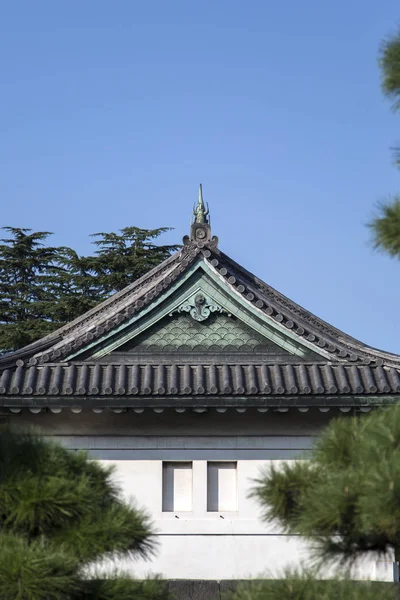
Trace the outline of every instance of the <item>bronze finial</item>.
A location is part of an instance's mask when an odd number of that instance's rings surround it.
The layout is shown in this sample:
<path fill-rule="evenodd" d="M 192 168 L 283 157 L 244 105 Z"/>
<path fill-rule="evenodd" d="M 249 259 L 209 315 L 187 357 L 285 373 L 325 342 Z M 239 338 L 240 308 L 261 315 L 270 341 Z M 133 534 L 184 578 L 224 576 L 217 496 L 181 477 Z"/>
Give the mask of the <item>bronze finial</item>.
<path fill-rule="evenodd" d="M 203 201 L 202 188 L 202 184 L 200 184 L 199 188 L 198 201 L 197 206 L 193 210 L 194 219 L 194 223 L 205 224 L 209 222 L 208 217 L 209 213 L 209 209 L 207 204 L 207 210 Z"/>
<path fill-rule="evenodd" d="M 193 208 L 193 215 L 194 217 L 191 223 L 190 236 L 185 236 L 183 239 L 184 245 L 192 244 L 198 247 L 196 248 L 203 248 L 207 246 L 217 253 L 218 238 L 215 236 L 211 237 L 211 227 L 208 203 L 206 208 L 203 198 L 202 191 L 202 185 L 200 184 L 197 204 Z"/>

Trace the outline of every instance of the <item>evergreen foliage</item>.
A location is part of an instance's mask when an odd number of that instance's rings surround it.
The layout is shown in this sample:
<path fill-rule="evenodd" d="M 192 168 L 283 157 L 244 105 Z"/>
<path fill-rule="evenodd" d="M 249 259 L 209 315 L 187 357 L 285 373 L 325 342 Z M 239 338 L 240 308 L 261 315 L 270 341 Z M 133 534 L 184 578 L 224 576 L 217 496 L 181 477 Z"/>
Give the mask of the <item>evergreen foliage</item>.
<path fill-rule="evenodd" d="M 379 215 L 371 222 L 370 226 L 372 230 L 374 241 L 374 246 L 378 249 L 384 250 L 391 256 L 395 258 L 400 258 L 400 196 L 396 196 L 388 201 L 379 205 Z"/>
<path fill-rule="evenodd" d="M 396 195 L 386 202 L 382 203 L 378 208 L 378 214 L 372 220 L 369 225 L 372 232 L 374 246 L 379 249 L 388 253 L 393 257 L 400 258 L 400 196 Z M 382 88 L 386 96 L 393 101 L 393 109 L 400 112 L 400 28 L 396 34 L 387 39 L 383 44 L 380 55 L 380 65 L 382 77 Z M 396 163 L 400 168 L 400 148 L 394 149 Z"/>
<path fill-rule="evenodd" d="M 125 227 L 118 233 L 97 233 L 92 235 L 97 238 L 94 243 L 98 248 L 94 256 L 86 259 L 88 270 L 93 273 L 100 288 L 101 293 L 105 298 L 110 294 L 121 290 L 169 257 L 172 252 L 177 250 L 179 246 L 163 245 L 159 246 L 152 243 L 157 237 L 171 229 L 166 227 L 151 230 L 141 229 L 137 227 Z"/>
<path fill-rule="evenodd" d="M 342 569 L 351 567 L 355 560 L 367 556 L 394 555 L 397 561 L 400 557 L 400 405 L 373 412 L 367 416 L 336 419 L 329 424 L 306 460 L 299 460 L 267 468 L 255 483 L 252 494 L 260 503 L 265 521 L 280 525 L 286 533 L 303 535 L 310 543 L 316 567 L 313 571 L 288 570 L 283 579 L 257 581 L 239 586 L 231 600 L 367 600 L 375 598 L 390 600 L 398 597 L 398 587 L 385 584 L 355 582 L 347 578 L 324 580 L 317 579 L 319 566 L 330 564 L 335 565 Z"/>
<path fill-rule="evenodd" d="M 382 46 L 380 58 L 380 64 L 382 75 L 382 87 L 385 94 L 394 101 L 394 110 L 400 110 L 400 28 L 396 34 L 385 40 Z"/>
<path fill-rule="evenodd" d="M 0 354 L 19 349 L 37 340 L 88 311 L 111 294 L 122 289 L 170 256 L 179 247 L 175 245 L 156 245 L 153 241 L 170 228 L 148 230 L 135 227 L 126 227 L 118 233 L 104 233 L 94 234 L 97 249 L 92 256 L 81 256 L 73 249 L 66 247 L 53 247 L 46 245 L 50 232 L 33 232 L 28 229 L 5 227 L 10 236 L 0 240 Z"/>
<path fill-rule="evenodd" d="M 147 579 L 143 581 L 136 581 L 126 575 L 115 573 L 110 575 L 101 577 L 97 579 L 87 580 L 83 583 L 79 592 L 79 597 L 74 596 L 72 600 L 168 600 L 169 596 L 166 590 L 165 584 L 156 579 Z"/>
<path fill-rule="evenodd" d="M 4 227 L 11 237 L 0 239 L 0 351 L 5 351 L 22 347 L 50 332 L 58 322 L 55 312 L 58 296 L 55 290 L 57 286 L 62 285 L 65 280 L 65 272 L 60 263 L 60 258 L 64 252 L 63 248 L 50 247 L 45 244 L 50 232 L 32 232 L 28 229 Z"/>
<path fill-rule="evenodd" d="M 118 489 L 112 479 L 112 471 L 89 459 L 85 453 L 74 453 L 52 443 L 45 442 L 36 435 L 4 431 L 0 436 L 0 600 L 128 600 L 164 600 L 167 596 L 164 586 L 157 581 L 136 581 L 123 574 L 113 573 L 107 576 L 95 573 L 93 566 L 107 558 L 149 556 L 154 551 L 154 541 L 150 522 L 146 514 L 121 500 Z"/>
<path fill-rule="evenodd" d="M 376 411 L 367 416 L 337 419 L 331 422 L 315 446 L 309 461 L 299 461 L 279 467 L 273 467 L 258 480 L 252 493 L 259 500 L 264 510 L 264 520 L 279 522 L 286 532 L 302 535 L 308 538 L 314 550 L 316 560 L 321 562 L 334 561 L 348 566 L 357 558 L 367 555 L 383 555 L 393 551 L 398 560 L 400 548 L 400 405 L 386 410 Z"/>
<path fill-rule="evenodd" d="M 285 577 L 278 580 L 269 579 L 240 584 L 235 592 L 230 596 L 230 600 L 394 600 L 398 598 L 397 590 L 391 585 L 384 583 L 357 582 L 347 579 L 317 580 L 314 572 L 298 572 L 289 570 L 285 573 Z"/>

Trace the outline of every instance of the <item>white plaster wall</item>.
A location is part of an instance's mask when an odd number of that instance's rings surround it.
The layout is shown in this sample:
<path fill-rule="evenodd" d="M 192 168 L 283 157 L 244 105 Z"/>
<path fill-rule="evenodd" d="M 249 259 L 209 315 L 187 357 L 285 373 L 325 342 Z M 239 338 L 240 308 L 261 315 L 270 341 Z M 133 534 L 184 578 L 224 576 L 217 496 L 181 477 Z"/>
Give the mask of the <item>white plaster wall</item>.
<path fill-rule="evenodd" d="M 120 565 L 138 577 L 158 573 L 168 573 L 168 578 L 189 579 L 244 579 L 257 577 L 278 578 L 284 576 L 284 568 L 300 566 L 307 563 L 309 552 L 307 545 L 299 538 L 287 536 L 232 536 L 206 536 L 202 535 L 194 537 L 184 536 L 162 536 L 160 539 L 159 554 L 152 563 L 141 561 L 135 564 Z M 392 562 L 370 560 L 354 567 L 351 575 L 356 579 L 392 581 Z M 326 569 L 323 576 L 329 577 L 334 572 L 330 569 Z"/>
<path fill-rule="evenodd" d="M 135 498 L 137 505 L 146 507 L 153 519 L 158 541 L 157 553 L 151 562 L 125 563 L 125 567 L 140 576 L 150 573 L 158 573 L 167 578 L 239 579 L 256 576 L 268 569 L 276 573 L 288 564 L 298 563 L 301 557 L 305 558 L 304 544 L 299 540 L 290 539 L 286 536 L 276 534 L 277 529 L 263 524 L 259 518 L 259 509 L 254 500 L 247 497 L 253 480 L 270 461 L 256 460 L 238 460 L 237 465 L 238 493 L 238 510 L 234 512 L 207 512 L 207 460 L 193 460 L 193 512 L 162 512 L 162 460 L 101 460 L 103 464 L 115 466 L 115 480 L 120 484 L 126 499 Z"/>
<path fill-rule="evenodd" d="M 185 579 L 244 579 L 262 575 L 273 577 L 279 576 L 285 566 L 299 564 L 301 559 L 307 556 L 306 546 L 299 540 L 291 539 L 286 536 L 234 535 L 199 535 L 195 536 L 183 535 L 160 536 L 158 554 L 152 563 L 141 561 L 136 564 L 126 564 L 122 565 L 137 576 L 160 573 L 170 578 Z"/>
<path fill-rule="evenodd" d="M 121 484 L 126 499 L 136 498 L 137 505 L 145 506 L 153 518 L 158 540 L 157 552 L 151 561 L 125 562 L 123 566 L 136 575 L 159 574 L 166 578 L 221 579 L 242 579 L 264 575 L 271 577 L 280 577 L 285 567 L 290 566 L 294 567 L 307 562 L 309 555 L 307 544 L 298 537 L 283 535 L 277 527 L 265 524 L 259 519 L 260 511 L 257 503 L 247 496 L 254 478 L 273 461 L 259 460 L 240 460 L 237 465 L 238 487 L 238 512 L 207 512 L 206 495 L 207 461 L 193 460 L 193 509 L 191 513 L 184 512 L 162 513 L 161 461 L 101 461 L 108 465 L 112 464 L 116 467 L 115 478 Z M 355 567 L 353 575 L 357 578 L 391 580 L 391 561 L 369 561 Z"/>

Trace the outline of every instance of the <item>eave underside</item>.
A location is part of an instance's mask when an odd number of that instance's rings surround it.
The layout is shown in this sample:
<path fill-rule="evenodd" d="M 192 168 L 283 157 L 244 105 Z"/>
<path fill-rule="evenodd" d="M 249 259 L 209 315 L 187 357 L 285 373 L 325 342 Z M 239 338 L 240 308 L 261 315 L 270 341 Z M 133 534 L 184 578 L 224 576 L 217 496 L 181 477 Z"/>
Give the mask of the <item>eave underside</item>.
<path fill-rule="evenodd" d="M 214 409 L 224 412 L 229 409 L 235 409 L 239 412 L 244 412 L 248 409 L 257 409 L 261 412 L 268 411 L 286 412 L 290 410 L 306 411 L 310 409 L 317 409 L 324 412 L 338 408 L 344 412 L 363 408 L 368 409 L 388 406 L 399 402 L 400 394 L 396 395 L 325 396 L 309 397 L 290 396 L 228 397 L 215 396 L 205 397 L 186 396 L 164 398 L 148 397 L 133 398 L 127 397 L 76 396 L 50 397 L 26 396 L 22 398 L 9 396 L 0 399 L 0 407 L 6 409 L 28 409 L 38 413 L 40 410 L 69 408 L 74 412 L 79 413 L 83 410 L 110 409 L 115 412 L 122 412 L 128 410 L 133 410 L 138 413 L 144 410 L 153 410 L 157 412 L 174 409 L 178 412 L 192 410 L 199 413 Z"/>

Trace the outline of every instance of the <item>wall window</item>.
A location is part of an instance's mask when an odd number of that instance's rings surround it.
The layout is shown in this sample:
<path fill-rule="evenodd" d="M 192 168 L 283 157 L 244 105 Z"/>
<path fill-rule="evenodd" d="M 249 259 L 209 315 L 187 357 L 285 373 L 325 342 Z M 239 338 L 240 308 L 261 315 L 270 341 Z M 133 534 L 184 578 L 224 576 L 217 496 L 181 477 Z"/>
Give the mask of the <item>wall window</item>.
<path fill-rule="evenodd" d="M 167 512 L 192 511 L 192 462 L 163 462 L 162 485 L 162 511 Z"/>
<path fill-rule="evenodd" d="M 237 462 L 207 462 L 207 511 L 212 512 L 237 511 Z"/>

